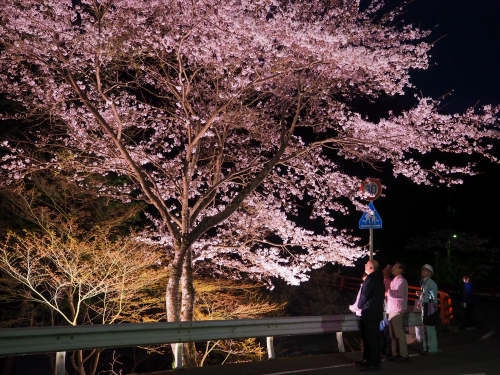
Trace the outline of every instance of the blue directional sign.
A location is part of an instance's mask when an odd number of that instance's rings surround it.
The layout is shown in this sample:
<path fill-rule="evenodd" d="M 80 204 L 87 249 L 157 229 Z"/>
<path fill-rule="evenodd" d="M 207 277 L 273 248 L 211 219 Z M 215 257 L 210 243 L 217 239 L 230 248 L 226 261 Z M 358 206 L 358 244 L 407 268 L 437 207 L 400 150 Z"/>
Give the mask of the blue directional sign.
<path fill-rule="evenodd" d="M 362 229 L 378 229 L 382 228 L 382 220 L 380 216 L 375 208 L 372 201 L 371 203 L 370 201 L 369 207 L 371 211 L 365 212 L 359 222 L 359 228 Z"/>

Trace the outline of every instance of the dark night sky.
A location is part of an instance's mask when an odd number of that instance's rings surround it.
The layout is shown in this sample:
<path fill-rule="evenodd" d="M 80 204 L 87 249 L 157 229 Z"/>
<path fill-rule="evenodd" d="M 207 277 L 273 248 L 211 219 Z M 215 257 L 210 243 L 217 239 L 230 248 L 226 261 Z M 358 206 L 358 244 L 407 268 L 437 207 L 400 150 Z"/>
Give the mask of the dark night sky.
<path fill-rule="evenodd" d="M 500 2 L 496 0 L 416 0 L 407 6 L 403 21 L 434 31 L 428 41 L 438 41 L 430 52 L 432 65 L 428 70 L 413 72 L 411 81 L 424 95 L 437 99 L 453 90 L 453 94 L 443 100 L 444 110 L 451 113 L 462 112 L 475 105 L 500 104 Z M 477 169 L 483 174 L 465 179 L 465 184 L 451 188 L 418 186 L 403 178 L 396 179 L 388 174 L 369 173 L 371 177 L 379 177 L 388 188 L 384 191 L 385 196 L 374 202 L 384 224 L 383 229 L 374 231 L 374 248 L 380 250 L 378 257 L 382 263 L 394 261 L 395 257 L 403 261 L 408 254 L 405 248 L 407 239 L 416 235 L 424 235 L 433 229 L 449 228 L 458 231 L 471 231 L 489 239 L 492 246 L 500 247 L 500 233 L 497 216 L 497 201 L 500 188 L 500 167 L 478 157 L 472 159 L 480 162 Z M 368 243 L 368 230 L 355 229 L 355 234 L 363 237 L 363 244 Z M 500 156 L 500 142 L 496 142 L 496 154 Z M 401 5 L 401 1 L 390 1 L 389 6 Z M 449 215 L 454 210 L 454 216 Z"/>
<path fill-rule="evenodd" d="M 438 98 L 450 91 L 454 90 L 451 98 L 447 107 L 451 112 L 459 112 L 476 104 L 500 103 L 500 93 L 499 89 L 500 79 L 500 3 L 496 0 L 416 0 L 408 6 L 408 11 L 404 17 L 405 21 L 413 23 L 427 29 L 434 29 L 429 41 L 438 40 L 431 52 L 432 57 L 431 62 L 438 65 L 424 71 L 415 72 L 413 82 L 422 90 L 423 94 Z"/>

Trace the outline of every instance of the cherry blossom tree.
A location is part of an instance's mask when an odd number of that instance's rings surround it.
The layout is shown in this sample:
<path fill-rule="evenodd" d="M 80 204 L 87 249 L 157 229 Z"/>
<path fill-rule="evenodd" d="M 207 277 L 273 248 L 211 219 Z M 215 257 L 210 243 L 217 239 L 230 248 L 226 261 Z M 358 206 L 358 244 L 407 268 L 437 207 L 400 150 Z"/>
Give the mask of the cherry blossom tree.
<path fill-rule="evenodd" d="M 155 209 L 147 214 L 151 221 L 150 241 L 161 243 L 172 256 L 167 294 L 167 309 L 169 321 L 193 319 L 193 265 L 203 264 L 211 271 L 237 276 L 242 272 L 262 281 L 278 276 L 295 285 L 306 279 L 308 271 L 330 262 L 348 265 L 366 253 L 347 232 L 333 227 L 334 215 L 365 208 L 359 188 L 361 178 L 344 170 L 345 163 L 360 162 L 374 166 L 385 163 L 392 166 L 395 175 L 403 175 L 418 183 L 460 183 L 460 174 L 473 174 L 473 165 L 446 165 L 446 157 L 430 165 L 417 161 L 420 153 L 480 154 L 493 160 L 486 139 L 497 136 L 497 108 L 471 109 L 460 115 L 444 115 L 438 111 L 438 101 L 421 97 L 414 108 L 399 115 L 391 114 L 373 123 L 354 110 L 350 103 L 359 96 L 374 100 L 383 95 L 402 95 L 411 86 L 409 71 L 427 68 L 431 44 L 424 41 L 430 32 L 396 22 L 399 10 L 385 11 L 383 1 L 375 0 L 363 11 L 356 0 L 313 0 L 305 2 L 282 0 L 65 0 L 1 0 L 0 39 L 0 90 L 24 109 L 4 116 L 26 119 L 40 125 L 19 142 L 4 142 L 4 184 L 23 177 L 33 169 L 56 168 L 70 170 L 83 185 L 86 175 L 125 176 L 123 184 L 102 184 L 101 193 L 125 200 L 142 199 Z M 297 223 L 312 219 L 317 230 L 306 230 Z M 43 150 L 36 156 L 29 150 Z"/>

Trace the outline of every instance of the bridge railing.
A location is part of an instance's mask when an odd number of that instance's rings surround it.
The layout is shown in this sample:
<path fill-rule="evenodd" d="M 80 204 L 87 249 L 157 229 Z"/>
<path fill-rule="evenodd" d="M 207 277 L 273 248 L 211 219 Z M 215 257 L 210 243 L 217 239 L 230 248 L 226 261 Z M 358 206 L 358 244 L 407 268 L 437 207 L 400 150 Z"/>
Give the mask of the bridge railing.
<path fill-rule="evenodd" d="M 261 337 L 266 337 L 268 358 L 275 359 L 273 337 L 312 334 L 336 333 L 339 351 L 345 352 L 342 332 L 357 331 L 358 327 L 355 314 L 344 315 L 315 316 L 305 317 L 288 317 L 238 320 L 155 323 L 143 323 L 108 325 L 93 325 L 71 326 L 16 328 L 0 329 L 0 356 L 31 354 L 56 352 L 56 363 L 57 375 L 65 375 L 65 351 L 116 348 L 165 344 L 174 343 L 175 368 L 182 369 L 182 343 Z M 411 312 L 404 315 L 404 325 L 409 326 L 417 326 L 422 324 L 420 314 Z"/>

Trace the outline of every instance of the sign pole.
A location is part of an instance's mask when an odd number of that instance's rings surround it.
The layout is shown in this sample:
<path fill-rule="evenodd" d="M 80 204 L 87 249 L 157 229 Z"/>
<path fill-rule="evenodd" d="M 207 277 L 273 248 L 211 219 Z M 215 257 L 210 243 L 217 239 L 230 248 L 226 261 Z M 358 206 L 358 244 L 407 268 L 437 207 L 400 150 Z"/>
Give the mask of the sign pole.
<path fill-rule="evenodd" d="M 373 260 L 373 228 L 370 228 L 369 231 L 369 242 L 370 258 L 368 259 Z"/>
<path fill-rule="evenodd" d="M 359 223 L 359 229 L 369 229 L 369 259 L 373 261 L 373 229 L 378 229 L 382 228 L 382 220 L 380 216 L 373 205 L 373 201 L 377 199 L 381 194 L 382 186 L 379 180 L 373 178 L 369 178 L 363 182 L 360 189 L 365 195 L 365 199 L 370 202 L 369 207 L 369 211 L 365 212 L 361 219 Z"/>

